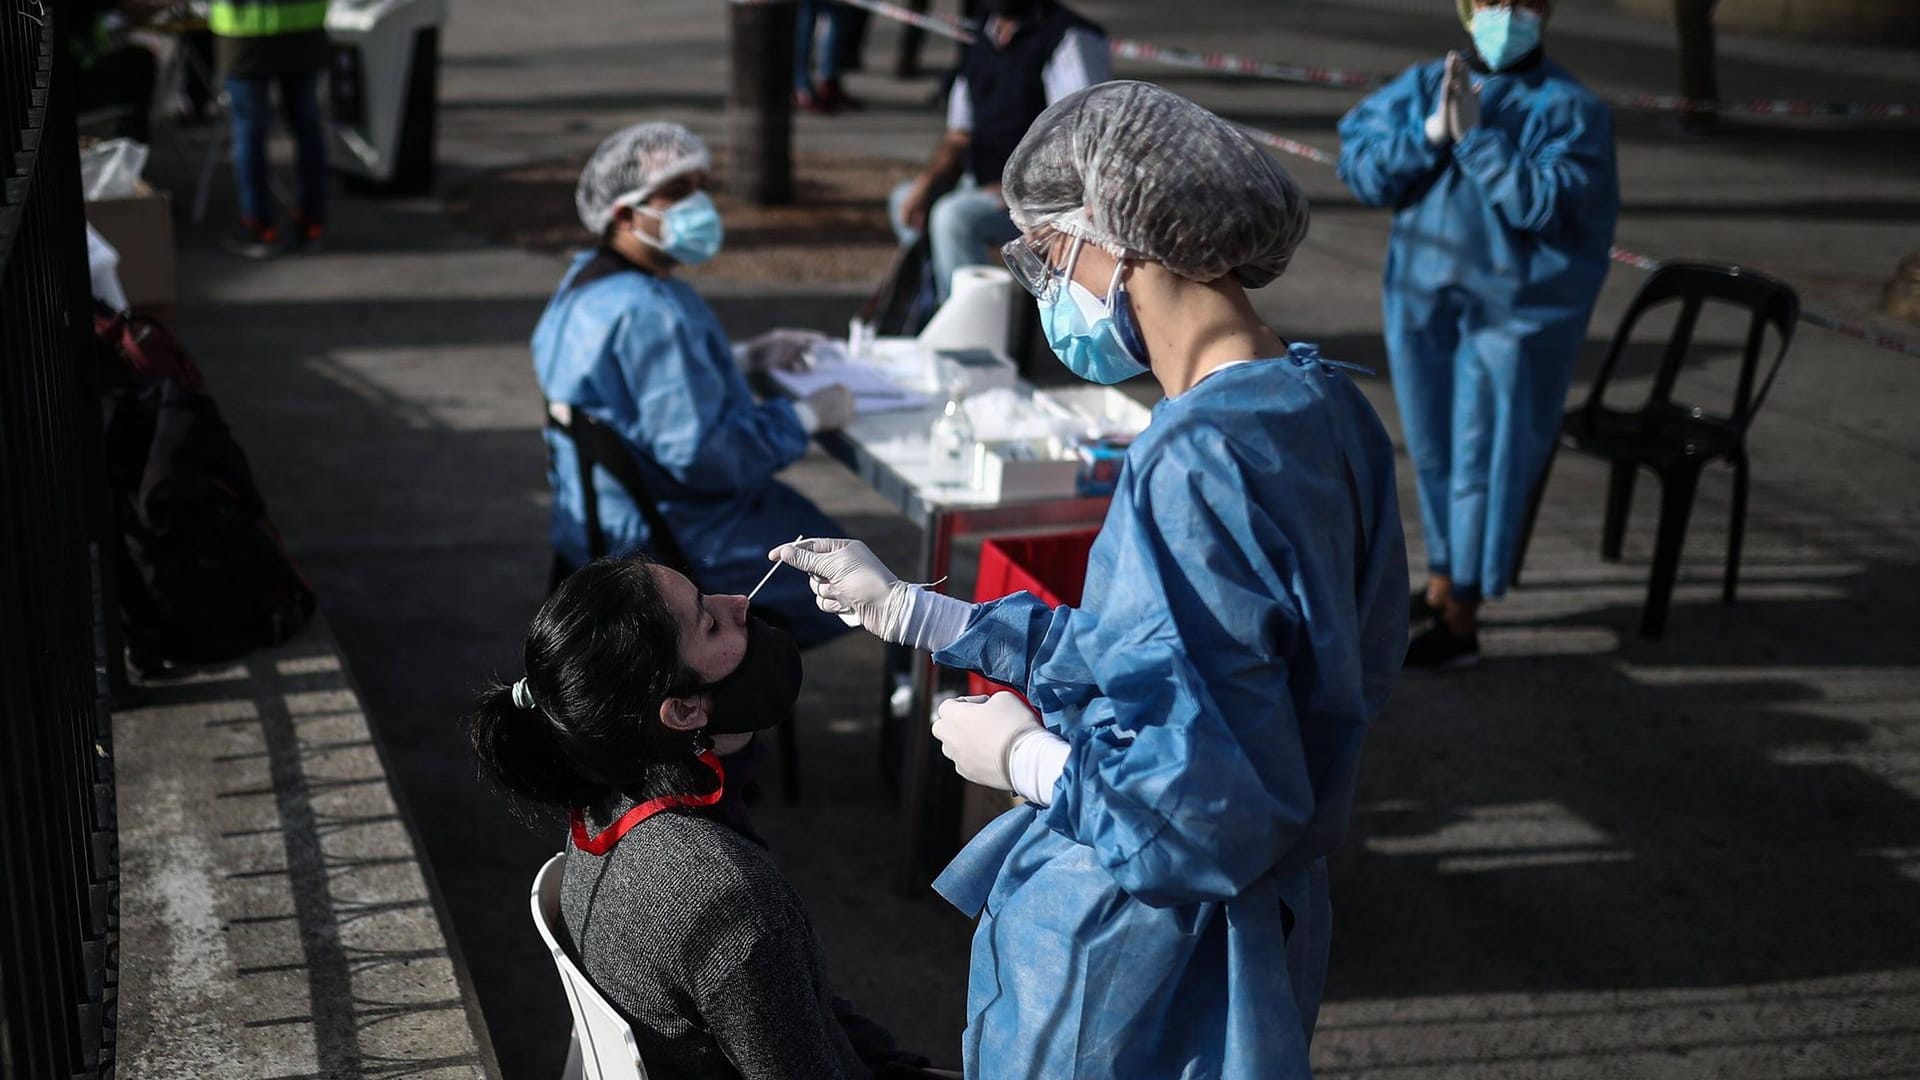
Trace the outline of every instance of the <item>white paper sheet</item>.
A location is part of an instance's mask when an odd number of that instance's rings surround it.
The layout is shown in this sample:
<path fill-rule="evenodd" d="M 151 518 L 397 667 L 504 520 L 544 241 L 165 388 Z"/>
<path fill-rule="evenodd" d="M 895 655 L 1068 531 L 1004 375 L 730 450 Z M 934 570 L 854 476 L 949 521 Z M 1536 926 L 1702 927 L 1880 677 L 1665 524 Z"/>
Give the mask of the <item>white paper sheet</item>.
<path fill-rule="evenodd" d="M 924 394 L 899 388 L 879 369 L 866 364 L 818 362 L 812 367 L 802 372 L 772 371 L 770 376 L 789 395 L 801 400 L 832 385 L 845 386 L 854 394 L 857 414 L 865 414 L 923 408 L 931 404 L 931 398 Z"/>

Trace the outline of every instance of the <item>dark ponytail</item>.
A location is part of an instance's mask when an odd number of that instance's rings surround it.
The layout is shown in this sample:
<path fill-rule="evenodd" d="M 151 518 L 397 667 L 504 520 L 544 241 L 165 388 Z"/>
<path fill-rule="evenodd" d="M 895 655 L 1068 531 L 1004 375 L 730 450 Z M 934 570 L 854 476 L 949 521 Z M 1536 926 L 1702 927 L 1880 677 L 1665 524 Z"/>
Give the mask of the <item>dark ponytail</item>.
<path fill-rule="evenodd" d="M 554 726 L 539 713 L 520 709 L 514 704 L 510 686 L 496 684 L 482 691 L 467 721 L 468 734 L 483 773 L 504 788 L 533 802 L 563 808 L 587 805 L 604 793 L 604 787 L 584 775 L 571 764 Z"/>
<path fill-rule="evenodd" d="M 516 705 L 511 682 L 483 689 L 467 719 L 467 732 L 484 774 L 504 788 L 533 802 L 560 808 L 583 807 L 616 791 L 638 798 L 711 786 L 693 760 L 702 743 L 698 734 L 669 730 L 659 721 L 660 705 L 695 682 L 680 662 L 677 622 L 656 582 L 654 562 L 641 555 L 592 562 L 564 580 L 531 621 L 523 649 L 524 676 L 533 708 Z"/>

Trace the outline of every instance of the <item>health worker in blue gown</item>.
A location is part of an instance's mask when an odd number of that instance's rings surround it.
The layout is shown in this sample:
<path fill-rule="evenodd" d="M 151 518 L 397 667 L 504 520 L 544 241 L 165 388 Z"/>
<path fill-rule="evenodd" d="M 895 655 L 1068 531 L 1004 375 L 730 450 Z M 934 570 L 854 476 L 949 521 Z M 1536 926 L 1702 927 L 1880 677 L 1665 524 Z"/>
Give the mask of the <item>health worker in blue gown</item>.
<path fill-rule="evenodd" d="M 1339 175 L 1363 202 L 1395 210 L 1383 288 L 1386 342 L 1406 440 L 1415 466 L 1429 578 L 1411 600 L 1411 616 L 1424 626 L 1408 648 L 1408 670 L 1439 670 L 1477 662 L 1479 604 L 1505 592 L 1529 497 L 1557 437 L 1571 374 L 1607 269 L 1619 202 L 1610 108 L 1542 52 L 1549 0 L 1458 0 L 1475 50 L 1413 67 L 1342 118 Z"/>
<path fill-rule="evenodd" d="M 669 540 L 655 536 L 648 514 L 613 476 L 597 466 L 593 475 L 598 517 L 610 552 L 681 550 L 700 589 L 715 594 L 747 594 L 764 573 L 766 548 L 796 535 L 834 535 L 841 528 L 805 498 L 772 477 L 805 455 L 812 432 L 841 426 L 853 417 L 853 400 L 843 386 L 822 391 L 804 401 L 756 400 L 742 371 L 802 365 L 809 334 L 779 330 L 734 349 L 713 312 L 675 272 L 713 257 L 722 243 L 723 223 L 706 189 L 711 155 L 702 141 L 682 125 L 649 121 L 606 138 L 584 168 L 575 197 L 581 222 L 601 239 L 597 247 L 575 259 L 538 324 L 532 340 L 535 372 L 557 426 L 547 426 L 556 579 L 589 560 L 584 493 L 574 447 L 563 426 L 580 411 L 614 430 L 630 451 Z M 804 648 L 845 631 L 840 621 L 822 614 L 801 579 L 776 576 L 756 598 L 756 607 L 779 618 Z"/>
<path fill-rule="evenodd" d="M 1237 129 L 1186 99 L 1146 83 L 1109 81 L 1064 98 L 1039 116 L 1004 170 L 1004 194 L 1022 234 L 1002 254 L 1036 299 L 1051 346 L 1073 373 L 1102 384 L 1150 372 L 1166 395 L 1130 449 L 1088 567 L 1082 607 L 1051 607 L 1025 592 L 977 606 L 900 582 L 857 541 L 807 541 L 771 553 L 809 573 L 824 609 L 854 613 L 868 630 L 1021 690 L 943 704 L 933 731 L 962 777 L 1027 798 L 983 830 L 935 882 L 943 896 L 976 917 L 964 1050 L 967 1077 L 1303 1079 L 1327 964 L 1330 924 L 1326 859 L 1345 834 L 1362 736 L 1385 702 L 1405 648 L 1407 570 L 1390 441 L 1375 411 L 1346 372 L 1305 343 L 1288 344 L 1257 315 L 1246 292 L 1280 276 L 1308 227 L 1308 204 L 1293 179 Z"/>

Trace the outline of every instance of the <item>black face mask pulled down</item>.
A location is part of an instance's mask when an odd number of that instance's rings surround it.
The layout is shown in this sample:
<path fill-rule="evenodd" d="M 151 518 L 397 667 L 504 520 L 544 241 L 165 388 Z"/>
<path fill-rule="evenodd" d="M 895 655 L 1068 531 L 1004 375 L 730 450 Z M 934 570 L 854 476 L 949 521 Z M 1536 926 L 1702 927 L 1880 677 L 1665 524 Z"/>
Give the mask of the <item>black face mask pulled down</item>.
<path fill-rule="evenodd" d="M 703 730 L 709 734 L 745 734 L 772 727 L 790 718 L 802 684 L 803 670 L 799 649 L 790 635 L 758 618 L 749 618 L 747 650 L 735 670 L 718 681 L 693 688 L 692 692 L 708 694 L 711 704 L 709 721 Z"/>

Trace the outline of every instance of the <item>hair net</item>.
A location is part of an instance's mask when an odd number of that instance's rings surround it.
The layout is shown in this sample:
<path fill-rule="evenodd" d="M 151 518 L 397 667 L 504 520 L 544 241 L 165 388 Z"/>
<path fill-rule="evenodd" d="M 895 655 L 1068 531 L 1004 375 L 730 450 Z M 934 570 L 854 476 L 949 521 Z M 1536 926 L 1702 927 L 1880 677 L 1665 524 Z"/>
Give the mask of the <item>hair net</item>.
<path fill-rule="evenodd" d="M 1456 0 L 1459 17 L 1463 26 L 1470 24 L 1473 12 L 1475 0 Z M 1543 24 L 1551 14 L 1554 6 L 1552 0 L 1548 0 L 1545 12 L 1541 14 Z"/>
<path fill-rule="evenodd" d="M 1258 289 L 1282 274 L 1307 230 L 1311 214 L 1303 191 L 1272 157 L 1228 122 L 1181 96 L 1146 82 L 1115 81 L 1095 85 L 1061 99 L 1042 113 L 1016 148 L 1003 173 L 1003 190 L 1014 221 L 1024 232 L 1050 225 L 1099 245 L 1115 254 L 1153 260 L 1184 277 L 1205 283 L 1231 273 L 1245 287 Z"/>
<path fill-rule="evenodd" d="M 666 182 L 684 174 L 711 169 L 711 157 L 706 144 L 686 127 L 676 123 L 655 121 L 636 124 L 611 135 L 600 144 L 583 169 L 576 190 L 576 208 L 583 226 L 597 234 L 603 232 L 617 207 L 641 202 Z"/>

